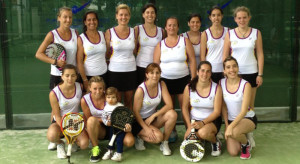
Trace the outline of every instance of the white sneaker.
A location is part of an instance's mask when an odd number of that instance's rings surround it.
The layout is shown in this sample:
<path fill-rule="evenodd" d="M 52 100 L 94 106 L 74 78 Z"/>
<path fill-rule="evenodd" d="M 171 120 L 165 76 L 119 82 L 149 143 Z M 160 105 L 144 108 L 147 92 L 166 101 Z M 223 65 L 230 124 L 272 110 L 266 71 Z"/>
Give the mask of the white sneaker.
<path fill-rule="evenodd" d="M 211 143 L 212 149 L 211 155 L 215 157 L 222 155 L 221 154 L 221 143 L 219 139 L 217 137 L 217 139 L 216 143 L 212 144 L 214 143 Z"/>
<path fill-rule="evenodd" d="M 105 160 L 111 159 L 112 155 L 113 155 L 113 151 L 112 150 L 108 150 L 103 156 L 102 159 Z"/>
<path fill-rule="evenodd" d="M 72 144 L 72 147 L 71 152 L 77 152 L 78 151 L 78 147 L 76 143 Z"/>
<path fill-rule="evenodd" d="M 146 149 L 144 145 L 144 140 L 142 139 L 138 136 L 135 138 L 135 148 L 138 150 L 145 150 Z"/>
<path fill-rule="evenodd" d="M 65 146 L 64 143 L 60 143 L 62 144 L 58 144 L 57 147 L 57 157 L 61 159 L 63 159 L 67 157 L 65 150 Z"/>
<path fill-rule="evenodd" d="M 122 153 L 115 152 L 111 159 L 111 160 L 120 162 L 122 159 Z"/>
<path fill-rule="evenodd" d="M 48 146 L 48 150 L 53 151 L 57 149 L 57 144 L 52 142 L 50 142 Z"/>
<path fill-rule="evenodd" d="M 252 148 L 255 147 L 255 142 L 253 132 L 250 132 L 246 134 L 247 138 L 248 139 L 250 143 Z"/>
<path fill-rule="evenodd" d="M 224 139 L 224 137 L 221 131 L 218 132 L 216 137 L 222 140 Z"/>
<path fill-rule="evenodd" d="M 162 141 L 161 146 L 160 144 L 160 149 L 163 153 L 163 155 L 167 156 L 171 155 L 171 151 L 168 144 L 168 141 Z"/>

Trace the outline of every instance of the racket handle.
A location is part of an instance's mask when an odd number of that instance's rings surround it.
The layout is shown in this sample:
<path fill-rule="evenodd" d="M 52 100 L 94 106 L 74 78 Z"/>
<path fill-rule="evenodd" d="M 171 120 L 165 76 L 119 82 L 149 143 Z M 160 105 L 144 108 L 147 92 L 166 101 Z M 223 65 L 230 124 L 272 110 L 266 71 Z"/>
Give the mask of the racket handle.
<path fill-rule="evenodd" d="M 193 118 L 191 121 L 191 123 L 192 125 L 195 121 Z M 191 132 L 194 133 L 195 131 L 194 127 L 193 129 L 192 127 Z"/>
<path fill-rule="evenodd" d="M 67 155 L 69 158 L 71 156 L 72 144 L 68 144 Z"/>
<path fill-rule="evenodd" d="M 114 141 L 117 135 L 115 134 L 114 133 L 109 143 L 109 146 L 113 146 Z"/>

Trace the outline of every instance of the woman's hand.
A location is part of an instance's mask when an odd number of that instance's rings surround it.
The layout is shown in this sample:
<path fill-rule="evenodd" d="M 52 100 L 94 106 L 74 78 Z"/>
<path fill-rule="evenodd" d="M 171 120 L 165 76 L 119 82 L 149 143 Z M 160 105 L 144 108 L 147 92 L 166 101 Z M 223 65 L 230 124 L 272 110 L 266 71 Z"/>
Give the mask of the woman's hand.
<path fill-rule="evenodd" d="M 257 88 L 261 86 L 263 83 L 263 77 L 259 76 L 257 76 L 256 79 Z"/>
<path fill-rule="evenodd" d="M 154 129 L 153 129 L 149 127 L 148 127 L 144 129 L 146 133 L 146 135 L 150 141 L 155 141 L 156 139 L 156 137 L 154 133 Z"/>
<path fill-rule="evenodd" d="M 63 68 L 66 64 L 66 61 L 62 60 L 57 60 L 56 66 L 61 67 L 59 68 Z"/>
<path fill-rule="evenodd" d="M 195 122 L 191 124 L 192 128 L 199 129 L 201 129 L 204 125 L 202 121 L 199 121 Z"/>
<path fill-rule="evenodd" d="M 156 116 L 153 115 L 155 114 L 152 115 L 145 120 L 146 125 L 149 125 L 147 126 L 151 125 L 152 121 L 153 122 L 156 117 Z"/>
<path fill-rule="evenodd" d="M 230 138 L 232 135 L 232 127 L 229 125 L 226 129 L 225 134 L 225 139 L 227 140 L 229 136 Z"/>

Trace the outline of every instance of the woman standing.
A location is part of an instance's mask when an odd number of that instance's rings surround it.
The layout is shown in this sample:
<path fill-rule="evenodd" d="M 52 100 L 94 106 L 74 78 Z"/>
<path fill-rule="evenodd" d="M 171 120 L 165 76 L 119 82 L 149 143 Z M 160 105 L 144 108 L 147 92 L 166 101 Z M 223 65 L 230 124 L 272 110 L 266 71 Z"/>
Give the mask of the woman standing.
<path fill-rule="evenodd" d="M 173 109 L 172 101 L 167 88 L 164 82 L 160 82 L 161 69 L 157 63 L 152 63 L 147 66 L 145 72 L 146 80 L 140 84 L 136 91 L 134 99 L 134 106 L 133 110 L 137 121 L 133 127 L 133 134 L 137 136 L 135 143 L 136 149 L 141 150 L 145 149 L 144 145 L 144 141 L 152 143 L 160 143 L 161 141 L 160 149 L 164 155 L 171 155 L 171 151 L 168 144 L 168 139 L 176 123 L 177 118 L 177 114 Z M 157 107 L 160 103 L 162 98 L 165 104 L 160 110 L 157 110 Z M 164 131 L 163 133 L 159 130 L 164 126 Z"/>
<path fill-rule="evenodd" d="M 261 32 L 255 28 L 249 27 L 249 24 L 251 17 L 249 9 L 243 6 L 236 8 L 234 12 L 234 19 L 238 26 L 235 28 L 229 31 L 225 38 L 224 44 L 223 59 L 227 58 L 231 54 L 232 57 L 236 58 L 239 65 L 239 69 L 241 77 L 246 80 L 250 83 L 252 88 L 251 91 L 251 97 L 250 106 L 253 110 L 255 101 L 257 87 L 261 86 L 263 82 L 263 77 L 264 57 L 262 39 Z"/>
<path fill-rule="evenodd" d="M 91 151 L 90 161 L 92 162 L 96 162 L 100 160 L 100 149 L 98 145 L 98 140 L 107 139 L 109 138 L 109 127 L 105 126 L 101 117 L 104 111 L 103 110 L 106 104 L 105 99 L 105 84 L 103 78 L 102 78 L 98 76 L 94 76 L 89 80 L 88 89 L 91 93 L 85 94 L 81 100 L 81 105 L 84 115 L 85 116 L 87 121 L 87 125 L 86 128 L 93 147 Z M 130 133 L 126 133 L 124 141 L 124 145 L 128 146 L 129 147 L 133 146 L 134 142 L 134 138 L 132 134 Z"/>
<path fill-rule="evenodd" d="M 191 14 L 188 18 L 188 25 L 190 29 L 190 31 L 181 34 L 186 38 L 188 38 L 191 42 L 193 46 L 195 54 L 196 62 L 197 66 L 196 64 L 196 68 L 200 62 L 200 50 L 201 34 L 200 30 L 201 24 L 201 16 L 198 14 Z"/>
<path fill-rule="evenodd" d="M 157 12 L 156 8 L 153 4 L 149 3 L 143 7 L 142 11 L 142 15 L 144 22 L 144 24 L 136 26 L 134 31 L 138 31 L 137 48 L 137 55 L 136 59 L 137 67 L 137 78 L 138 84 L 142 83 L 145 79 L 145 69 L 148 65 L 149 64 L 153 62 L 153 54 L 155 47 L 164 37 L 164 31 L 161 27 L 157 27 L 155 24 Z"/>
<path fill-rule="evenodd" d="M 179 25 L 178 21 L 176 17 L 169 17 L 166 21 L 165 29 L 167 33 L 167 37 L 158 44 L 157 45 L 154 52 L 154 62 L 160 65 L 162 71 L 161 73 L 162 81 L 164 81 L 173 100 L 173 103 L 175 103 L 175 96 L 177 96 L 180 108 L 182 109 L 182 104 L 183 92 L 185 87 L 188 83 L 192 77 L 193 79 L 196 75 L 196 62 L 193 47 L 189 39 L 183 37 L 178 35 Z M 174 130 L 171 136 L 171 142 L 175 141 L 177 137 L 176 131 Z"/>
<path fill-rule="evenodd" d="M 70 28 L 72 24 L 72 11 L 70 8 L 66 7 L 61 7 L 63 8 L 60 8 L 57 16 L 57 20 L 59 23 L 59 27 L 49 32 L 48 33 L 36 53 L 36 58 L 44 62 L 51 64 L 51 69 L 50 84 L 49 88 L 52 89 L 61 82 L 61 76 L 62 72 L 55 66 L 62 68 L 66 65 L 64 64 L 69 64 L 76 65 L 77 42 L 77 31 L 75 31 L 75 29 Z M 52 44 L 50 43 L 58 43 L 62 45 L 66 50 L 66 53 L 68 56 L 66 61 L 62 60 L 55 60 L 46 56 L 45 52 L 48 45 Z"/>
<path fill-rule="evenodd" d="M 222 95 L 221 87 L 216 83 L 211 81 L 212 68 L 211 64 L 207 61 L 201 61 L 198 66 L 197 77 L 192 80 L 185 88 L 183 97 L 183 101 L 182 112 L 184 120 L 187 126 L 187 130 L 185 134 L 185 139 L 190 133 L 192 128 L 196 129 L 196 133 L 198 137 L 204 140 L 211 142 L 212 149 L 211 156 L 219 156 L 221 153 L 221 142 L 217 139 L 216 134 L 220 129 L 222 121 L 220 114 L 221 113 Z M 197 122 L 191 124 L 190 120 L 192 119 Z"/>
<path fill-rule="evenodd" d="M 134 90 L 136 89 L 136 66 L 135 57 L 133 53 L 136 44 L 135 41 L 135 34 L 134 29 L 128 26 L 129 21 L 131 16 L 130 9 L 126 4 L 119 4 L 116 9 L 116 18 L 119 24 L 115 27 L 108 29 L 105 34 L 106 41 L 108 53 L 107 54 L 110 59 L 109 67 L 108 75 L 109 73 L 109 86 L 116 87 L 119 91 L 118 96 L 119 102 L 122 98 L 122 95 L 124 95 L 124 105 L 132 110 L 132 102 Z"/>
<path fill-rule="evenodd" d="M 251 99 L 251 87 L 250 83 L 243 79 L 238 76 L 239 68 L 238 63 L 236 59 L 232 57 L 227 57 L 224 61 L 224 74 L 226 78 L 221 79 L 220 83 L 222 88 L 224 100 L 225 103 L 223 103 L 222 112 L 226 128 L 225 129 L 225 137 L 227 144 L 227 149 L 230 155 L 235 156 L 241 151 L 240 159 L 250 159 L 251 157 L 250 151 L 252 147 L 251 146 L 249 140 L 247 140 L 246 134 L 253 131 L 256 127 L 257 123 L 257 119 L 254 110 L 250 107 Z"/>
<path fill-rule="evenodd" d="M 213 6 L 211 10 L 209 12 L 209 18 L 212 24 L 209 28 L 205 30 L 204 34 L 201 37 L 201 61 L 205 61 L 205 60 L 210 62 L 212 66 L 212 74 L 211 79 L 216 83 L 220 82 L 218 81 L 223 78 L 222 53 L 223 53 L 224 41 L 225 36 L 228 32 L 228 28 L 222 26 L 223 12 L 221 8 L 217 6 Z"/>
<path fill-rule="evenodd" d="M 83 33 L 79 37 L 77 45 L 78 49 L 77 54 L 77 62 L 78 68 L 82 78 L 84 87 L 87 92 L 88 90 L 88 80 L 93 76 L 101 76 L 107 83 L 107 73 L 106 54 L 106 44 L 103 32 L 97 30 L 98 26 L 98 17 L 96 11 L 89 11 L 84 14 L 83 20 Z"/>
<path fill-rule="evenodd" d="M 82 87 L 79 82 L 75 82 L 77 78 L 77 71 L 75 66 L 67 64 L 64 67 L 62 71 L 62 82 L 58 85 L 51 91 L 49 95 L 50 103 L 52 109 L 53 117 L 52 124 L 48 127 L 47 137 L 50 142 L 57 144 L 57 158 L 66 158 L 66 155 L 64 143 L 61 139 L 63 136 L 61 129 L 61 122 L 62 118 L 65 114 L 70 112 L 79 113 L 80 100 L 82 96 Z M 88 136 L 85 130 L 83 130 L 76 140 L 76 144 L 80 146 L 81 149 L 86 149 L 88 145 Z"/>

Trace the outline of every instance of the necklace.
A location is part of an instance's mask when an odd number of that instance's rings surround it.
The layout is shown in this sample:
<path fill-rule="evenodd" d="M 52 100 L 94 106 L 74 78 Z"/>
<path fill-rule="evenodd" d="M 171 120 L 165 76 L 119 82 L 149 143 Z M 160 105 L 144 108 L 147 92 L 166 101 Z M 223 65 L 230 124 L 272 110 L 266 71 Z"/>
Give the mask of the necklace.
<path fill-rule="evenodd" d="M 240 31 L 238 27 L 238 30 L 241 35 L 242 34 L 242 37 L 245 38 L 245 34 L 246 34 L 248 30 L 248 26 L 244 34 L 242 33 Z"/>

